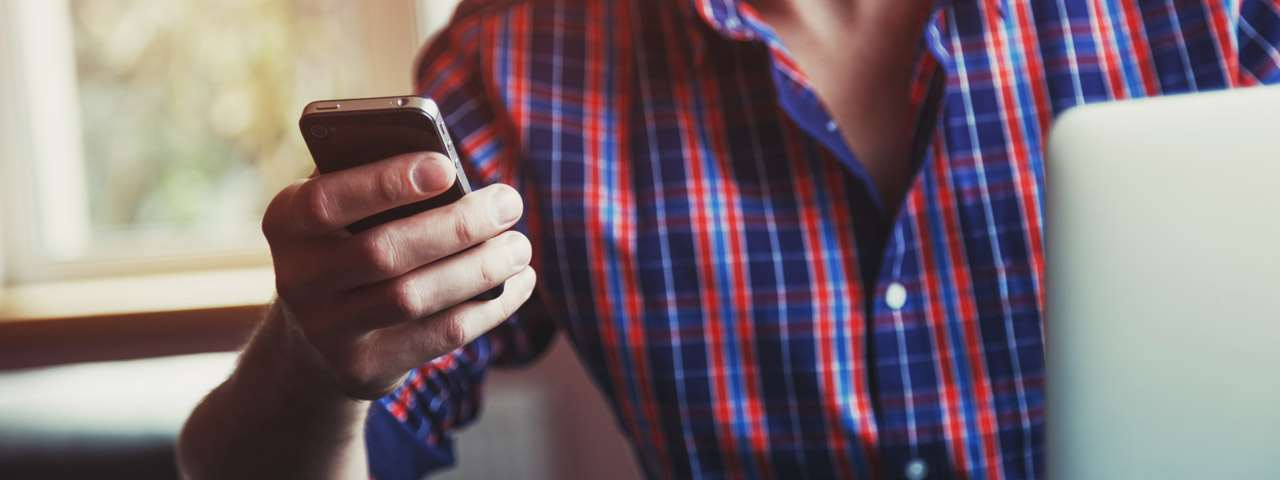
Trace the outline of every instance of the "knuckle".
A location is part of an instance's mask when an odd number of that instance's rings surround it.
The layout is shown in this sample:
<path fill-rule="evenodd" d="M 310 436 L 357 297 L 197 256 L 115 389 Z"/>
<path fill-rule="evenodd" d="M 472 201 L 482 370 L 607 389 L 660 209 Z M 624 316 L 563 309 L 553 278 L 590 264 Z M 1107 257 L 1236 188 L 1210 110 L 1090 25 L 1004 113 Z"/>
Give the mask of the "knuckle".
<path fill-rule="evenodd" d="M 388 293 L 387 304 L 389 310 L 389 314 L 393 315 L 396 319 L 409 319 L 416 318 L 421 314 L 423 304 L 421 296 L 418 291 L 412 283 L 405 281 L 397 281 L 392 283 Z"/>
<path fill-rule="evenodd" d="M 379 201 L 384 203 L 397 204 L 406 196 L 406 193 L 412 191 L 412 186 L 407 180 L 409 177 L 397 169 L 385 169 L 380 171 L 376 177 L 374 187 L 374 191 Z"/>
<path fill-rule="evenodd" d="M 477 270 L 480 274 L 483 285 L 488 286 L 496 285 L 504 280 L 509 269 L 508 263 L 500 252 L 481 251 L 484 253 L 478 256 L 478 260 L 479 266 Z"/>
<path fill-rule="evenodd" d="M 319 188 L 315 182 L 308 182 L 298 187 L 295 197 L 293 217 L 298 219 L 304 228 L 310 227 L 329 228 L 334 221 L 328 193 L 323 188 Z"/>
<path fill-rule="evenodd" d="M 451 314 L 444 317 L 440 329 L 440 340 L 448 350 L 456 349 L 465 345 L 467 338 L 467 331 L 466 326 L 469 320 L 470 315 L 467 308 L 462 308 Z"/>
<path fill-rule="evenodd" d="M 381 277 L 389 276 L 395 273 L 397 264 L 396 251 L 392 237 L 380 231 L 369 231 L 366 235 L 358 236 L 357 247 L 357 258 L 361 265 L 372 274 Z"/>
<path fill-rule="evenodd" d="M 478 242 L 477 223 L 473 215 L 467 214 L 464 209 L 458 209 L 456 214 L 453 217 L 453 230 L 454 238 L 460 245 L 472 245 Z"/>

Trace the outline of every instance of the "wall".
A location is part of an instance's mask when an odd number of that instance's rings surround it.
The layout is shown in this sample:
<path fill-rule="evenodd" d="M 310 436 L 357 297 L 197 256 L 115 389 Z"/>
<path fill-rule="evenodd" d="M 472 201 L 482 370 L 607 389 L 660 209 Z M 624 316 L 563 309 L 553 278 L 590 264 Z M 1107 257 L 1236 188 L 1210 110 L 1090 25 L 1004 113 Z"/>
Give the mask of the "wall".
<path fill-rule="evenodd" d="M 545 357 L 529 368 L 517 371 L 490 371 L 486 386 L 486 399 L 479 422 L 457 436 L 459 464 L 455 469 L 435 477 L 447 480 L 476 479 L 596 479 L 629 480 L 642 478 L 631 451 L 601 393 L 591 381 L 569 344 L 563 337 L 557 337 Z"/>

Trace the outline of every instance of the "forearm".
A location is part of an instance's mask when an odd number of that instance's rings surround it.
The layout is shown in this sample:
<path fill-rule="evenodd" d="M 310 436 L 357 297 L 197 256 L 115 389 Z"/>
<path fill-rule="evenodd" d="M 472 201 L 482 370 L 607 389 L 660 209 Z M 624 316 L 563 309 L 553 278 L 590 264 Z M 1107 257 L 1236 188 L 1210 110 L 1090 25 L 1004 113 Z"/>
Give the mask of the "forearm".
<path fill-rule="evenodd" d="M 318 355 L 287 322 L 279 305 L 273 305 L 262 327 L 255 333 L 232 376 L 209 395 L 195 410 L 182 431 L 177 448 L 179 466 L 186 478 L 369 478 L 363 432 L 369 402 L 350 399 L 339 391 L 320 366 Z"/>

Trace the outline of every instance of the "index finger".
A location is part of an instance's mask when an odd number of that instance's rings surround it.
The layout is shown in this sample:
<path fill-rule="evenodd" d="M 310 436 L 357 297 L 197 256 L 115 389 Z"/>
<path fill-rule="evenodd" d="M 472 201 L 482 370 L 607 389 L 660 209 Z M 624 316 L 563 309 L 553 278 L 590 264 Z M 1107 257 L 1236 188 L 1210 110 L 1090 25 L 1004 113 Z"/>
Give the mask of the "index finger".
<path fill-rule="evenodd" d="M 294 192 L 290 207 L 290 216 L 294 218 L 298 233 L 309 236 L 329 234 L 369 216 L 395 207 L 430 198 L 445 192 L 454 184 L 456 173 L 451 161 L 443 155 L 435 152 L 416 152 L 396 156 L 364 165 L 320 175 L 305 181 Z"/>

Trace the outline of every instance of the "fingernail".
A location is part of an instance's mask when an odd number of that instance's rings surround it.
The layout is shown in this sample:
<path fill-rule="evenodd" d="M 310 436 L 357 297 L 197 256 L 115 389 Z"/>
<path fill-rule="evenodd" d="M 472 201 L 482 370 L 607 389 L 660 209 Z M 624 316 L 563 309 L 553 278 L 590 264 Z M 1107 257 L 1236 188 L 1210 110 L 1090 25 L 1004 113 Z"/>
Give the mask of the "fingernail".
<path fill-rule="evenodd" d="M 513 268 L 519 268 L 528 264 L 531 259 L 531 248 L 529 242 L 521 235 L 513 234 L 505 241 L 506 253 Z"/>
<path fill-rule="evenodd" d="M 419 161 L 413 173 L 413 180 L 416 187 L 422 192 L 432 192 L 446 189 L 454 182 L 448 165 L 433 156 L 427 156 Z"/>
<path fill-rule="evenodd" d="M 514 190 L 508 187 L 499 187 L 495 193 L 491 196 L 491 215 L 494 221 L 500 225 L 505 226 L 515 222 L 521 215 L 523 207 L 520 197 Z"/>

